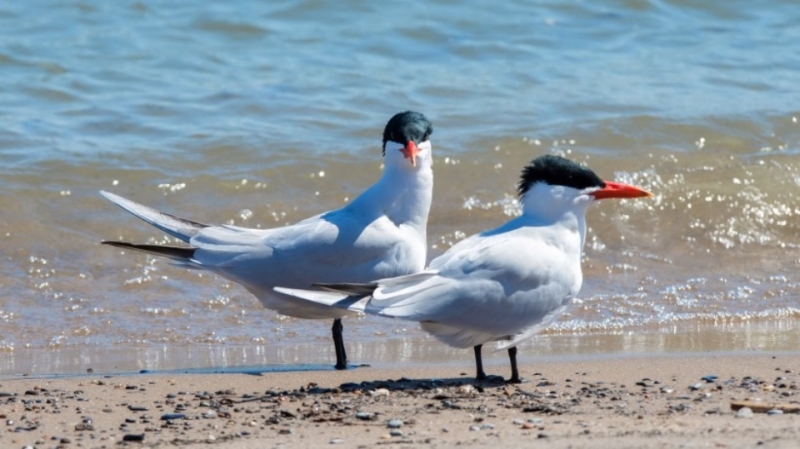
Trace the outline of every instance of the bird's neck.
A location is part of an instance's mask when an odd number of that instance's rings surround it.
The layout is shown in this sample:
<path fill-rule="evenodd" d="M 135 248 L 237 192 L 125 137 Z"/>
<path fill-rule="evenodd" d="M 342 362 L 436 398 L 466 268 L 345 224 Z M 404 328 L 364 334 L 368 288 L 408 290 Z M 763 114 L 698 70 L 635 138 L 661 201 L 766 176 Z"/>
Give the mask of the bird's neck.
<path fill-rule="evenodd" d="M 546 197 L 541 196 L 535 197 L 523 197 L 522 208 L 522 218 L 535 226 L 545 226 L 566 231 L 566 233 L 558 233 L 563 236 L 572 236 L 559 243 L 564 245 L 563 250 L 571 254 L 579 263 L 582 253 L 586 236 L 586 213 L 589 203 L 578 199 L 573 202 L 570 207 L 564 207 L 563 202 L 559 205 Z"/>
<path fill-rule="evenodd" d="M 363 208 L 385 216 L 398 226 L 412 226 L 425 238 L 428 217 L 432 199 L 433 175 L 430 164 L 421 165 L 412 170 L 387 164 L 380 180 L 366 191 L 359 197 L 353 201 L 354 207 L 357 203 Z"/>

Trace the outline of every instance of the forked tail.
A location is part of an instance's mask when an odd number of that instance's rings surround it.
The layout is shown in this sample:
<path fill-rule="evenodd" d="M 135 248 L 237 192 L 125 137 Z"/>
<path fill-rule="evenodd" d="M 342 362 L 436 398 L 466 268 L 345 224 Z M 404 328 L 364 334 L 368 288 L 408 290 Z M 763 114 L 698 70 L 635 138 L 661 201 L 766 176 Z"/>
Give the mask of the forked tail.
<path fill-rule="evenodd" d="M 197 234 L 203 229 L 209 227 L 208 225 L 188 220 L 165 213 L 105 191 L 100 191 L 100 194 L 118 206 L 168 234 L 181 240 L 188 243 L 191 238 Z"/>

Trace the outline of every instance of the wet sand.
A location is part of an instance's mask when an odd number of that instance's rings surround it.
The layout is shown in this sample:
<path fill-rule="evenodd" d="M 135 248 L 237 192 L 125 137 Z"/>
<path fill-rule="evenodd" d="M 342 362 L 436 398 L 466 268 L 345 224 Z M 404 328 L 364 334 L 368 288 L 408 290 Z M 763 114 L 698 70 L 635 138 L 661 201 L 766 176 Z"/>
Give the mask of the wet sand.
<path fill-rule="evenodd" d="M 471 365 L 407 369 L 360 368 L 343 372 L 313 371 L 261 374 L 152 374 L 113 376 L 91 374 L 65 378 L 23 378 L 0 381 L 0 448 L 206 447 L 209 443 L 221 448 L 308 447 L 335 445 L 346 447 L 483 447 L 487 446 L 608 447 L 796 447 L 800 437 L 800 417 L 797 413 L 800 353 L 755 353 L 733 354 L 712 353 L 657 357 L 620 357 L 534 363 L 521 365 L 521 373 L 529 381 L 519 386 L 496 382 L 475 383 Z M 751 417 L 738 417 L 731 405 L 739 400 L 762 404 Z M 490 374 L 508 374 L 506 366 L 489 366 Z"/>

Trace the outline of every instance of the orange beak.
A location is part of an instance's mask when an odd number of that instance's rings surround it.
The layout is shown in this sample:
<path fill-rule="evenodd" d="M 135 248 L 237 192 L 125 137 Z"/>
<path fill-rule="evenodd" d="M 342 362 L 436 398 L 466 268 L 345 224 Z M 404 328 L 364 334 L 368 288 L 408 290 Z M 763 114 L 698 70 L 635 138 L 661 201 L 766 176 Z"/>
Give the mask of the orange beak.
<path fill-rule="evenodd" d="M 405 158 L 410 159 L 412 167 L 416 167 L 416 159 L 419 152 L 419 149 L 416 144 L 412 141 L 408 141 L 404 148 L 400 150 L 403 154 Z"/>
<path fill-rule="evenodd" d="M 590 193 L 596 200 L 612 198 L 627 198 L 650 197 L 654 195 L 650 192 L 628 184 L 609 181 L 603 181 L 607 184 L 604 188 Z"/>

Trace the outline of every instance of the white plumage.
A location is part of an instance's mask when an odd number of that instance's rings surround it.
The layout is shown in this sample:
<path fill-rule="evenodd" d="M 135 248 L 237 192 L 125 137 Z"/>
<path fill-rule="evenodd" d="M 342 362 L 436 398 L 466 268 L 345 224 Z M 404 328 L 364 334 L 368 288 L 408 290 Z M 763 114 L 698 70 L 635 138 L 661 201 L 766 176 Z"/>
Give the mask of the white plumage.
<path fill-rule="evenodd" d="M 388 122 L 384 131 L 384 171 L 379 181 L 343 208 L 312 217 L 290 226 L 263 230 L 229 226 L 210 226 L 169 215 L 107 192 L 100 193 L 119 206 L 165 232 L 188 243 L 190 248 L 149 245 L 138 245 L 122 242 L 102 242 L 114 246 L 138 250 L 170 258 L 179 265 L 211 271 L 246 287 L 266 307 L 288 316 L 313 319 L 334 318 L 334 339 L 337 355 L 337 368 L 345 368 L 347 362 L 341 335 L 341 322 L 337 319 L 351 313 L 346 310 L 331 308 L 273 291 L 276 285 L 306 288 L 313 282 L 364 282 L 378 278 L 398 276 L 417 272 L 424 268 L 426 257 L 426 226 L 431 202 L 433 182 L 431 145 L 429 139 L 433 127 L 424 115 L 413 112 L 404 112 L 396 115 Z"/>
<path fill-rule="evenodd" d="M 534 160 L 524 172 L 520 186 L 522 214 L 501 226 L 465 239 L 431 262 L 428 269 L 420 273 L 375 281 L 368 285 L 320 284 L 328 292 L 278 288 L 281 292 L 337 308 L 420 322 L 423 329 L 449 345 L 462 348 L 475 347 L 478 378 L 484 378 L 479 348 L 486 342 L 501 341 L 501 348 L 509 348 L 512 362 L 512 381 L 520 381 L 516 365 L 516 345 L 533 335 L 565 311 L 582 285 L 582 275 L 580 263 L 586 228 L 585 215 L 588 206 L 597 199 L 650 196 L 649 192 L 623 184 L 603 181 L 589 170 L 562 158 L 544 156 Z"/>

